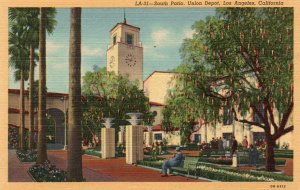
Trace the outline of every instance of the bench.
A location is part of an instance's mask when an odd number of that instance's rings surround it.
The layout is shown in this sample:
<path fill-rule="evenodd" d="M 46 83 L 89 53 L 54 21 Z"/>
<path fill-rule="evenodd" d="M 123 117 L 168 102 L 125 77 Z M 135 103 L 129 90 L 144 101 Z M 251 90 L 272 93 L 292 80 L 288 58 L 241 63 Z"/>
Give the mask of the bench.
<path fill-rule="evenodd" d="M 170 172 L 174 171 L 178 173 L 182 173 L 185 174 L 187 173 L 189 175 L 191 171 L 195 171 L 195 177 L 196 175 L 196 169 L 198 165 L 199 161 L 199 158 L 197 157 L 185 157 L 185 158 L 181 164 L 181 165 L 175 167 L 171 167 L 171 171 Z"/>

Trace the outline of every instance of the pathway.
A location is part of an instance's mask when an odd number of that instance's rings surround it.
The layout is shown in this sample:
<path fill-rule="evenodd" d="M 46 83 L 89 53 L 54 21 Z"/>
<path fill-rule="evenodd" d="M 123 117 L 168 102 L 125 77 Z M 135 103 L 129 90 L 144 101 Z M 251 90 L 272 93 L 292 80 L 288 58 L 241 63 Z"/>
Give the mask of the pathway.
<path fill-rule="evenodd" d="M 35 163 L 23 163 L 17 158 L 16 151 L 14 150 L 8 150 L 8 164 L 9 168 L 8 173 L 8 181 L 11 182 L 32 182 L 32 180 L 30 176 L 29 176 L 27 172 L 30 166 L 31 166 Z"/>
<path fill-rule="evenodd" d="M 159 171 L 154 170 L 132 165 L 125 164 L 125 158 L 120 158 L 108 159 L 104 160 L 93 156 L 83 155 L 83 174 L 86 181 L 91 182 L 113 181 L 124 182 L 199 182 L 205 180 L 198 180 L 181 176 L 174 176 L 162 177 Z M 56 165 L 59 168 L 66 170 L 67 165 L 66 160 L 67 158 L 66 151 L 48 151 L 48 157 L 52 164 Z"/>

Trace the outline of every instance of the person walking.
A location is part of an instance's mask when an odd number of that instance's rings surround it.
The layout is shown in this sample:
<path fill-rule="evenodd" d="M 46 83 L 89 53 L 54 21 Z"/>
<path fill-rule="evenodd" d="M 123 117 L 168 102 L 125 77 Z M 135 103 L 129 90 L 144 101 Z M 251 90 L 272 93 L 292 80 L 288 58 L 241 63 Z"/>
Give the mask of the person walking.
<path fill-rule="evenodd" d="M 248 143 L 247 136 L 244 136 L 244 138 L 242 142 L 243 149 L 244 151 L 248 149 Z"/>
<path fill-rule="evenodd" d="M 222 142 L 221 136 L 218 140 L 218 147 L 219 151 L 223 151 L 224 149 L 223 144 L 223 140 Z"/>
<path fill-rule="evenodd" d="M 177 166 L 179 166 L 182 161 L 184 160 L 184 156 L 181 151 L 180 148 L 181 147 L 176 147 L 176 155 L 175 153 L 174 158 L 164 161 L 164 164 L 163 162 L 161 173 L 163 174 L 160 176 L 164 177 L 168 176 L 167 171 L 169 169 L 172 167 Z"/>
<path fill-rule="evenodd" d="M 236 153 L 238 144 L 234 136 L 232 136 L 232 141 L 231 152 L 231 156 L 234 156 L 232 155 Z"/>

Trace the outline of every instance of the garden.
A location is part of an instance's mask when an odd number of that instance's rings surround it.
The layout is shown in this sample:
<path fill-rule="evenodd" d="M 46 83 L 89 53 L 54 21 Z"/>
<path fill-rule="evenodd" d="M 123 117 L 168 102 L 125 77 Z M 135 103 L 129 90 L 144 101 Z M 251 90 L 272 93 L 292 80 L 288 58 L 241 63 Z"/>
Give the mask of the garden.
<path fill-rule="evenodd" d="M 247 171 L 241 170 L 237 168 L 231 168 L 230 166 L 223 164 L 217 164 L 209 163 L 206 158 L 198 157 L 199 158 L 197 163 L 191 171 L 189 176 L 187 176 L 187 172 L 183 170 L 179 172 L 173 172 L 178 175 L 183 175 L 189 177 L 204 178 L 214 181 L 229 181 L 233 182 L 250 181 L 293 181 L 293 177 L 275 173 L 258 171 L 253 170 Z M 157 161 L 149 160 L 143 160 L 138 163 L 138 165 L 145 166 L 149 168 L 157 169 L 161 169 L 164 160 L 155 160 Z"/>

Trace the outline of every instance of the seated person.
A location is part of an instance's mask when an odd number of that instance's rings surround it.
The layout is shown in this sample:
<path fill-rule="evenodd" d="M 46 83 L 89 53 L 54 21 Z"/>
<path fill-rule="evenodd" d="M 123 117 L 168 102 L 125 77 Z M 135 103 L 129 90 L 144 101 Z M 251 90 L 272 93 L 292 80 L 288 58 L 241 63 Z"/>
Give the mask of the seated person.
<path fill-rule="evenodd" d="M 164 161 L 163 165 L 162 166 L 162 177 L 168 176 L 167 175 L 167 170 L 171 168 L 171 167 L 178 166 L 179 166 L 184 159 L 184 156 L 180 150 L 180 147 L 176 147 L 176 155 L 175 153 L 174 158 Z"/>

